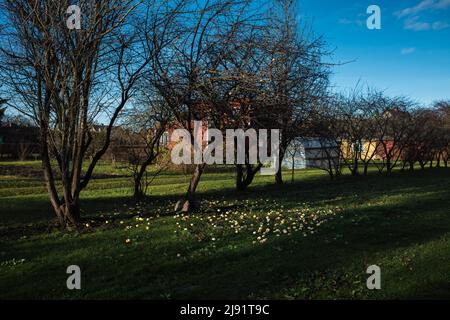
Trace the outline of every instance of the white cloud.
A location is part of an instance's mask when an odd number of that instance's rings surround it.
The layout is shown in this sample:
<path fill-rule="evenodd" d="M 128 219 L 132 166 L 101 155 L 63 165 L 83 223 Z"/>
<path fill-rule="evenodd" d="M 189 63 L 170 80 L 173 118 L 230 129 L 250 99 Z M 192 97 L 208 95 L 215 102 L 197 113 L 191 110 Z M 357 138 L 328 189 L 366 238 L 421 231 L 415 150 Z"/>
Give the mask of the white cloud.
<path fill-rule="evenodd" d="M 445 9 L 450 7 L 450 0 L 440 0 L 435 4 L 435 8 L 440 9 Z"/>
<path fill-rule="evenodd" d="M 419 21 L 419 17 L 416 16 L 411 18 L 407 18 L 404 23 L 404 30 L 421 31 L 433 30 L 437 31 L 442 30 L 449 28 L 450 28 L 450 24 L 444 21 L 427 22 Z"/>
<path fill-rule="evenodd" d="M 434 3 L 434 0 L 424 0 L 414 7 L 406 8 L 396 13 L 399 18 L 401 18 L 409 15 L 413 15 L 425 10 L 426 10 L 432 7 Z"/>
<path fill-rule="evenodd" d="M 404 55 L 406 55 L 414 53 L 416 50 L 416 48 L 404 48 L 401 50 L 401 54 Z"/>
<path fill-rule="evenodd" d="M 435 30 L 441 30 L 446 29 L 450 27 L 450 24 L 446 23 L 448 22 L 441 21 L 437 21 L 432 24 L 432 29 Z"/>
<path fill-rule="evenodd" d="M 404 27 L 404 29 L 409 30 L 418 31 L 422 31 L 429 30 L 431 27 L 429 23 L 427 22 L 422 22 L 418 21 L 418 17 L 416 17 L 409 19 L 405 20 Z"/>
<path fill-rule="evenodd" d="M 414 7 L 406 8 L 400 11 L 396 12 L 396 15 L 400 18 L 408 16 L 415 15 L 423 11 L 425 11 L 431 9 L 440 10 L 444 10 L 450 7 L 450 0 L 423 0 L 415 6 Z"/>

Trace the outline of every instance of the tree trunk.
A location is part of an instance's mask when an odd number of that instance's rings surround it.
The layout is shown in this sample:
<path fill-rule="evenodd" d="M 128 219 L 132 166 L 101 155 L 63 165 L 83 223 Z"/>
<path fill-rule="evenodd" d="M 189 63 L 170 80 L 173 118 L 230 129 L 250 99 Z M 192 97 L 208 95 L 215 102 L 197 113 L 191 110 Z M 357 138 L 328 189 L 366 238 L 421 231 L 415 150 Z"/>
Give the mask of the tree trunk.
<path fill-rule="evenodd" d="M 187 192 L 184 199 L 178 202 L 175 207 L 175 211 L 190 212 L 199 208 L 199 204 L 196 200 L 196 195 L 195 195 L 197 187 L 199 183 L 203 172 L 206 166 L 206 163 L 201 163 L 203 164 L 196 165 L 195 170 L 191 178 Z"/>
<path fill-rule="evenodd" d="M 328 172 L 331 180 L 334 180 L 334 176 L 335 178 L 333 170 L 329 170 Z"/>
<path fill-rule="evenodd" d="M 60 206 L 60 208 L 58 216 L 60 224 L 69 230 L 78 229 L 80 228 L 81 224 L 80 208 L 79 199 L 77 199 L 70 202 L 66 202 Z"/>
<path fill-rule="evenodd" d="M 402 164 L 402 169 L 401 170 L 402 172 L 406 170 L 405 169 L 407 165 L 407 161 L 403 161 Z"/>
<path fill-rule="evenodd" d="M 285 182 L 283 182 L 282 169 L 282 162 L 284 158 L 284 151 L 282 151 L 287 149 L 285 148 L 281 149 L 280 148 L 279 157 L 279 162 L 278 169 L 275 175 L 275 182 L 277 185 L 281 185 Z"/>
<path fill-rule="evenodd" d="M 236 165 L 236 189 L 240 191 L 247 189 L 247 188 L 253 181 L 255 176 L 262 166 L 262 164 L 258 164 L 255 168 L 254 166 L 250 164 L 246 164 L 245 167 L 245 171 L 244 169 L 244 165 L 240 164 Z"/>
<path fill-rule="evenodd" d="M 422 170 L 425 168 L 425 164 L 427 163 L 423 162 L 425 161 L 419 160 L 419 164 Z"/>
<path fill-rule="evenodd" d="M 329 174 L 331 180 L 335 179 L 334 178 L 334 164 L 332 163 L 332 159 L 330 158 L 328 154 L 327 153 L 328 159 L 328 170 L 327 170 Z"/>
<path fill-rule="evenodd" d="M 363 164 L 365 165 L 364 166 L 363 175 L 366 176 L 368 175 L 368 171 L 369 163 L 367 162 Z"/>
<path fill-rule="evenodd" d="M 393 167 L 392 169 L 391 159 L 389 156 L 386 160 L 386 166 L 387 174 L 391 174 L 392 172 Z"/>
<path fill-rule="evenodd" d="M 351 171 L 352 175 L 354 176 L 358 176 L 359 174 L 358 169 L 359 171 L 359 156 L 358 152 L 355 152 L 355 156 L 353 160 L 353 167 Z"/>
<path fill-rule="evenodd" d="M 295 175 L 295 156 L 293 156 L 292 159 L 291 179 L 291 183 L 294 183 Z"/>
<path fill-rule="evenodd" d="M 142 176 L 136 176 L 134 179 L 134 184 L 133 201 L 136 203 L 141 202 L 144 198 L 144 193 L 142 189 Z"/>
<path fill-rule="evenodd" d="M 275 175 L 275 181 L 277 185 L 282 185 L 283 183 L 282 171 L 281 166 Z"/>
<path fill-rule="evenodd" d="M 237 164 L 236 167 L 236 189 L 239 190 L 244 190 L 246 187 L 243 182 L 244 178 L 244 172 L 243 165 L 241 164 Z"/>
<path fill-rule="evenodd" d="M 45 183 L 50 197 L 50 201 L 53 209 L 61 226 L 69 230 L 78 229 L 81 225 L 80 209 L 79 196 L 79 192 L 73 193 L 75 196 L 72 197 L 71 186 L 70 182 L 66 180 L 62 187 L 63 189 L 63 193 L 67 195 L 66 198 L 60 199 L 56 188 L 55 179 L 52 168 L 49 153 L 48 145 L 45 136 L 46 132 L 44 128 L 41 133 L 41 151 L 42 163 L 44 174 Z"/>
<path fill-rule="evenodd" d="M 146 161 L 141 165 L 138 171 L 134 176 L 134 189 L 133 198 L 134 202 L 138 203 L 144 199 L 145 195 L 144 191 L 142 187 L 142 179 L 145 173 L 148 166 L 153 160 L 154 158 L 152 152 L 152 155 L 148 157 Z"/>

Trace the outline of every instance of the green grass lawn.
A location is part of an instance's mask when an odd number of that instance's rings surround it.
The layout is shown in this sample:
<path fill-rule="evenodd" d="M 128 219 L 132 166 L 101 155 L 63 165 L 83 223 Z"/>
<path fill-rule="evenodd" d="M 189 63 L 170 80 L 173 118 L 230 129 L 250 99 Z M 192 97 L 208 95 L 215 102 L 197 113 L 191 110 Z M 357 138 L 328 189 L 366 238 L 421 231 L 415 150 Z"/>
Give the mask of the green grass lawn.
<path fill-rule="evenodd" d="M 56 228 L 41 177 L 0 176 L 0 298 L 63 299 L 141 298 L 162 299 L 197 298 L 250 299 L 361 299 L 450 298 L 450 169 L 428 169 L 411 173 L 397 172 L 391 176 L 383 176 L 373 173 L 366 178 L 346 176 L 331 182 L 325 172 L 316 170 L 296 171 L 296 183 L 278 187 L 273 185 L 273 177 L 257 176 L 255 183 L 245 192 L 233 191 L 233 173 L 207 173 L 199 185 L 199 196 L 202 201 L 202 212 L 188 215 L 174 215 L 171 209 L 187 187 L 189 175 L 165 174 L 157 177 L 149 190 L 150 197 L 146 203 L 136 206 L 130 203 L 131 182 L 125 169 L 102 164 L 96 172 L 110 175 L 93 180 L 83 195 L 83 216 L 88 217 L 86 230 L 78 232 L 65 232 Z M 69 291 L 66 287 L 66 268 L 70 265 L 80 265 L 82 272 L 82 291 Z M 381 266 L 382 290 L 371 291 L 366 288 L 367 267 L 374 264 Z M 39 168 L 38 162 L 0 164 Z"/>

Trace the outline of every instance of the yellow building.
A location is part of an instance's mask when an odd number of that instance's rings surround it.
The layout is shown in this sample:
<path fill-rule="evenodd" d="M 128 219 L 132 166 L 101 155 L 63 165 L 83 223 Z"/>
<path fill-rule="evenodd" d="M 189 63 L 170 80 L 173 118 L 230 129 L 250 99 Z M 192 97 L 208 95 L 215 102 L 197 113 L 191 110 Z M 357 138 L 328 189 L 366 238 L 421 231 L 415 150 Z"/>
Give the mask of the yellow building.
<path fill-rule="evenodd" d="M 359 154 L 359 158 L 363 160 L 370 160 L 368 159 L 378 160 L 381 158 L 377 153 L 377 149 L 378 145 L 377 141 L 365 141 L 363 140 L 361 144 L 357 144 L 346 140 L 342 140 L 341 147 L 342 156 L 346 159 L 350 160 L 354 158 L 357 151 Z"/>

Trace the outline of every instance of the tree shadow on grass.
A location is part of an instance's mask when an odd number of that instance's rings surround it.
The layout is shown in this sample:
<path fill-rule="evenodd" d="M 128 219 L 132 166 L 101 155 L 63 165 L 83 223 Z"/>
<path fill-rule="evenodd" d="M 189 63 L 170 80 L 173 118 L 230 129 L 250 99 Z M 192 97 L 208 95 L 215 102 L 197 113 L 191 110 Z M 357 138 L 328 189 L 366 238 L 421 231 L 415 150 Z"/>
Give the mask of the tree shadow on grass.
<path fill-rule="evenodd" d="M 49 201 L 46 197 L 32 197 L 34 198 L 20 199 L 2 199 L 2 208 L 0 228 L 0 238 L 7 239 L 16 239 L 25 236 L 35 235 L 41 233 L 48 233 L 59 228 L 57 220 Z M 126 218 L 125 214 L 114 216 L 109 212 L 125 212 L 131 202 L 129 197 L 118 197 L 94 199 L 83 199 L 81 209 L 82 218 L 89 220 L 98 217 L 104 213 L 108 216 L 119 218 Z"/>
<path fill-rule="evenodd" d="M 311 292 L 311 282 L 318 291 L 322 290 L 328 298 L 337 298 L 334 294 L 346 286 L 341 297 L 351 298 L 354 290 L 365 290 L 366 269 L 369 265 L 383 263 L 386 256 L 394 261 L 397 250 L 434 241 L 447 234 L 450 223 L 450 214 L 442 210 L 433 220 L 422 221 L 428 215 L 436 213 L 433 205 L 437 198 L 424 199 L 422 213 L 411 216 L 408 212 L 409 207 L 406 203 L 393 208 L 381 205 L 371 209 L 343 211 L 346 218 L 329 223 L 317 235 L 305 238 L 299 235 L 289 238 L 275 239 L 266 246 L 253 246 L 234 253 L 218 254 L 199 261 L 195 259 L 175 265 L 167 271 L 174 279 L 187 279 L 183 281 L 172 282 L 165 290 L 172 293 L 173 298 L 220 298 L 281 297 L 292 289 L 295 297 L 317 297 L 318 292 Z M 434 297 L 440 297 L 439 287 L 448 284 L 437 281 L 427 292 L 433 297 L 433 290 L 436 290 Z M 384 211 L 401 209 L 386 222 L 386 217 L 379 214 Z M 394 270 L 400 269 L 407 278 L 410 271 L 407 267 L 400 264 L 394 264 Z M 327 244 L 324 240 L 331 237 L 336 233 L 343 235 L 337 240 Z M 365 217 L 357 224 L 352 222 L 352 217 Z M 391 284 L 391 292 L 395 292 L 395 284 Z M 300 288 L 303 284 L 305 290 L 303 296 Z M 388 281 L 397 281 L 393 276 Z M 424 278 L 431 274 L 423 273 Z M 407 291 L 402 297 L 408 297 Z M 366 292 L 360 295 L 370 295 Z M 344 275 L 349 272 L 349 277 Z"/>
<path fill-rule="evenodd" d="M 32 273 L 22 275 L 21 284 L 33 283 L 33 277 L 44 275 L 44 285 L 38 292 L 45 297 L 73 297 L 63 288 L 53 286 L 55 274 L 63 273 L 62 267 L 75 261 L 86 268 L 86 285 L 80 298 L 150 298 L 197 299 L 296 298 L 357 298 L 366 297 L 410 298 L 415 296 L 420 289 L 416 279 L 428 279 L 428 286 L 424 291 L 422 297 L 444 298 L 442 291 L 448 285 L 431 274 L 413 272 L 407 284 L 397 279 L 397 274 L 405 272 L 408 281 L 408 266 L 403 264 L 402 252 L 408 248 L 436 241 L 448 234 L 450 223 L 448 190 L 438 189 L 417 196 L 420 206 L 406 198 L 394 204 L 390 203 L 379 204 L 369 207 L 348 207 L 341 214 L 343 218 L 338 217 L 326 223 L 317 234 L 305 238 L 300 234 L 272 239 L 264 245 L 253 245 L 247 236 L 231 236 L 216 244 L 215 248 L 210 247 L 210 243 L 198 243 L 186 242 L 181 239 L 167 239 L 169 234 L 161 233 L 157 237 L 147 239 L 139 246 L 107 251 L 104 243 L 99 247 L 99 241 L 111 241 L 109 245 L 115 246 L 113 234 L 96 237 L 62 240 L 55 243 L 42 243 L 33 248 L 33 254 L 42 254 L 43 263 L 35 267 Z M 386 274 L 385 282 L 387 290 L 378 295 L 367 292 L 365 288 L 366 267 L 373 264 L 380 264 Z M 83 248 L 90 253 L 76 258 L 71 256 L 67 243 L 71 243 L 72 250 Z M 45 263 L 52 251 L 64 254 L 64 250 L 70 255 Z M 435 203 L 440 199 L 447 199 L 442 206 Z M 441 258 L 435 256 L 435 263 L 442 263 Z M 205 255 L 205 247 L 209 247 L 211 251 Z M 58 275 L 62 282 L 65 275 Z M 176 257 L 181 251 L 183 257 Z M 435 186 L 431 182 L 426 186 Z M 395 287 L 404 286 L 402 290 Z"/>
<path fill-rule="evenodd" d="M 217 190 L 198 192 L 198 198 L 205 201 L 218 200 L 232 200 L 237 201 L 263 199 L 283 201 L 287 207 L 294 207 L 306 202 L 311 205 L 361 203 L 370 201 L 383 195 L 390 195 L 425 192 L 432 190 L 444 189 L 449 187 L 450 169 L 430 169 L 413 172 L 397 172 L 388 177 L 371 172 L 367 177 L 354 177 L 346 175 L 331 182 L 326 175 L 320 176 L 306 176 L 303 180 L 293 183 L 288 183 L 281 186 L 255 180 L 255 185 L 244 191 L 236 191 L 232 186 Z M 0 224 L 0 228 L 4 229 L 9 226 L 18 227 L 31 223 L 44 224 L 55 219 L 49 202 L 46 196 L 41 196 L 24 199 L 2 199 L 2 220 Z M 83 218 L 87 220 L 98 219 L 101 215 L 103 220 L 126 219 L 136 216 L 129 211 L 137 212 L 133 200 L 128 196 L 119 196 L 111 197 L 106 195 L 105 197 L 89 198 L 82 199 L 81 207 Z M 140 211 L 143 216 L 149 216 L 154 215 L 157 209 L 168 209 L 169 214 L 175 214 L 169 209 L 180 199 L 180 195 L 149 195 L 142 204 L 143 208 Z"/>
<path fill-rule="evenodd" d="M 276 238 L 263 245 L 253 245 L 248 237 L 233 237 L 225 239 L 208 253 L 204 253 L 208 243 L 186 243 L 180 239 L 174 239 L 167 233 L 162 232 L 155 238 L 146 239 L 141 246 L 107 250 L 109 246 L 119 245 L 115 228 L 99 235 L 62 239 L 52 239 L 34 244 L 23 253 L 29 261 L 40 257 L 42 262 L 34 266 L 32 271 L 21 273 L 20 280 L 13 275 L 8 278 L 11 283 L 17 281 L 23 292 L 38 277 L 43 277 L 40 293 L 29 291 L 28 295 L 34 297 L 38 294 L 49 297 L 60 297 L 69 295 L 64 288 L 54 288 L 54 274 L 65 277 L 63 267 L 75 261 L 88 269 L 88 276 L 96 282 L 87 285 L 82 297 L 125 298 L 232 298 L 273 297 L 277 298 L 358 297 L 371 297 L 364 289 L 367 265 L 381 263 L 382 267 L 388 260 L 387 267 L 392 269 L 389 281 L 395 281 L 394 275 L 408 270 L 396 258 L 403 249 L 436 241 L 448 234 L 450 223 L 449 171 L 443 169 L 412 173 L 397 173 L 390 177 L 371 175 L 365 178 L 345 177 L 332 182 L 319 178 L 282 186 L 256 185 L 246 192 L 238 193 L 231 189 L 205 192 L 198 195 L 204 199 L 253 199 L 268 198 L 281 200 L 293 206 L 307 202 L 313 205 L 330 204 L 347 204 L 342 212 L 343 218 L 335 219 L 325 224 L 318 234 L 304 238 L 299 233 L 289 237 Z M 429 281 L 421 296 L 416 296 L 418 289 L 414 280 L 422 278 L 422 273 L 413 274 L 410 283 L 403 286 L 403 291 L 392 288 L 378 296 L 396 298 L 419 297 L 443 297 L 443 291 L 449 286 L 439 278 L 423 272 L 423 278 Z M 130 202 L 128 196 L 104 199 L 85 199 L 85 206 L 92 212 L 98 213 L 116 209 Z M 161 205 L 176 200 L 176 196 L 163 196 L 150 199 L 149 206 L 158 201 Z M 394 202 L 377 201 L 387 195 L 405 195 Z M 84 248 L 88 252 L 75 258 L 71 252 Z M 18 297 L 19 291 L 14 292 L 9 295 Z M 176 257 L 179 252 L 184 253 L 181 258 Z M 442 263 L 442 259 L 438 257 L 436 263 Z M 15 251 L 14 256 L 22 254 Z M 54 253 L 58 258 L 52 260 Z"/>

